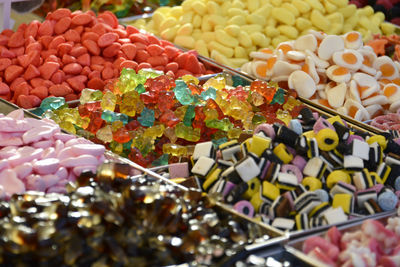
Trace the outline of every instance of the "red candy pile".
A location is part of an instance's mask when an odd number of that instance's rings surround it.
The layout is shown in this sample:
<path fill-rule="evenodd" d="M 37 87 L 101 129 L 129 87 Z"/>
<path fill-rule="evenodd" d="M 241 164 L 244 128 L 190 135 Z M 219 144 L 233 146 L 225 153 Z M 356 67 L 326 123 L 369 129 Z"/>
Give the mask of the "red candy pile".
<path fill-rule="evenodd" d="M 189 74 L 196 76 L 213 72 L 207 71 L 204 65 L 198 61 L 196 52 L 190 51 L 185 53 L 173 46 L 170 42 L 160 40 L 151 35 L 142 33 L 132 26 L 125 27 L 119 24 L 114 14 L 110 12 L 105 12 L 97 16 L 91 11 L 84 13 L 80 11 L 71 12 L 67 9 L 59 9 L 49 14 L 44 22 L 33 21 L 28 25 L 22 24 L 16 32 L 5 30 L 0 34 L 0 97 L 10 101 L 24 108 L 31 108 L 40 105 L 42 99 L 49 96 L 65 97 L 67 101 L 77 99 L 84 88 L 103 89 L 108 80 L 119 77 L 121 68 L 131 68 L 137 71 L 144 68 L 151 68 L 169 73 L 177 77 Z"/>

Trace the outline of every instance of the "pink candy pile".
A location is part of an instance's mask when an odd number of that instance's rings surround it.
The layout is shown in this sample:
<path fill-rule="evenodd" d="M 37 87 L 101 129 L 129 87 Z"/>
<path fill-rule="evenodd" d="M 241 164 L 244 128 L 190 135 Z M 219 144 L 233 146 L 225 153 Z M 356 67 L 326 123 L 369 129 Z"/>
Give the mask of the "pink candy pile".
<path fill-rule="evenodd" d="M 391 113 L 384 115 L 379 116 L 374 118 L 371 123 L 371 125 L 380 129 L 385 130 L 393 130 L 400 131 L 400 110 L 396 113 Z"/>
<path fill-rule="evenodd" d="M 62 193 L 66 192 L 65 186 L 69 181 L 73 181 L 85 170 L 96 171 L 98 165 L 104 161 L 105 146 L 94 144 L 85 139 L 62 133 L 58 125 L 48 119 L 38 120 L 31 118 L 24 118 L 24 114 L 22 110 L 16 110 L 5 116 L 0 113 L 0 198 L 8 198 L 13 194 L 23 193 L 27 190 L 32 190 L 46 192 L 55 192 Z"/>
<path fill-rule="evenodd" d="M 344 267 L 351 266 L 384 266 L 388 267 L 400 265 L 400 217 L 389 218 L 386 226 L 379 221 L 369 220 L 364 221 L 360 230 L 352 232 L 347 232 L 343 234 L 335 227 L 331 228 L 327 233 L 325 238 L 317 236 L 312 237 L 305 241 L 303 245 L 303 251 L 310 256 L 330 266 L 340 266 Z"/>

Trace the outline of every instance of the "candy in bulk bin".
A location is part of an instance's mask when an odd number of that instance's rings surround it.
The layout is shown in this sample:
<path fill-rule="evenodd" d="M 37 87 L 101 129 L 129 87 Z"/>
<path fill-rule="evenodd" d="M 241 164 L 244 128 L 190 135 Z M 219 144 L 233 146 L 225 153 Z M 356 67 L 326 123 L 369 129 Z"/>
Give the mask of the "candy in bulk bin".
<path fill-rule="evenodd" d="M 77 99 L 84 88 L 98 89 L 102 90 L 107 82 L 118 77 L 123 67 L 138 70 L 152 67 L 158 70 L 168 72 L 172 75 L 178 77 L 188 74 L 196 76 L 210 72 L 197 60 L 197 53 L 193 51 L 184 52 L 174 47 L 169 41 L 162 41 L 151 35 L 143 33 L 131 26 L 126 27 L 119 25 L 116 16 L 110 12 L 105 12 L 97 16 L 91 11 L 84 13 L 80 11 L 71 12 L 67 9 L 59 9 L 52 13 L 49 13 L 43 23 L 36 21 L 21 25 L 16 32 L 5 30 L 0 34 L 0 97 L 12 102 L 24 108 L 32 108 L 40 105 L 42 99 L 49 96 L 63 97 L 67 100 Z"/>
<path fill-rule="evenodd" d="M 14 194 L 22 194 L 26 191 L 31 190 L 50 193 L 54 192 L 61 193 L 66 193 L 65 185 L 71 181 L 75 181 L 82 171 L 87 170 L 96 171 L 97 167 L 104 161 L 104 146 L 92 143 L 91 141 L 68 134 L 62 133 L 60 127 L 52 121 L 47 119 L 39 120 L 31 118 L 24 118 L 24 114 L 22 110 L 17 110 L 10 113 L 6 116 L 0 113 L 0 197 L 3 199 L 8 199 Z"/>
<path fill-rule="evenodd" d="M 152 162 L 157 165 L 168 164 L 168 155 L 179 157 L 190 155 L 193 151 L 193 144 L 203 141 L 211 141 L 219 143 L 232 138 L 237 138 L 244 132 L 254 130 L 257 125 L 264 122 L 279 122 L 283 124 L 288 123 L 292 117 L 296 117 L 302 105 L 299 101 L 295 99 L 295 94 L 286 95 L 284 90 L 261 81 L 253 81 L 250 86 L 229 86 L 225 77 L 220 75 L 210 79 L 203 85 L 199 85 L 199 81 L 194 76 L 184 76 L 180 79 L 176 80 L 170 76 L 149 70 L 141 70 L 136 74 L 134 70 L 124 69 L 120 78 L 114 85 L 103 92 L 88 89 L 82 90 L 79 108 L 63 108 L 46 111 L 49 106 L 43 108 L 44 116 L 52 119 L 58 123 L 65 129 L 106 145 L 114 152 L 129 158 L 133 161 L 148 167 Z"/>
<path fill-rule="evenodd" d="M 182 191 L 171 185 L 161 184 L 159 180 L 145 176 L 134 177 L 129 176 L 129 166 L 112 163 L 108 163 L 101 166 L 97 175 L 90 172 L 83 172 L 75 183 L 69 184 L 69 190 L 67 194 L 29 192 L 13 196 L 9 203 L 0 202 L 0 242 L 1 246 L 0 259 L 2 266 L 20 266 L 35 262 L 49 266 L 128 266 L 133 263 L 138 266 L 166 266 L 187 263 L 205 266 L 215 265 L 242 251 L 246 245 L 278 236 L 278 232 L 268 231 L 263 227 L 219 208 L 199 191 Z"/>
<path fill-rule="evenodd" d="M 156 10 L 150 22 L 141 19 L 132 24 L 155 34 L 180 46 L 198 51 L 201 56 L 210 57 L 220 63 L 237 68 L 248 61 L 250 53 L 266 47 L 272 49 L 276 47 L 282 42 L 295 39 L 307 33 L 309 29 L 325 32 L 329 34 L 342 34 L 355 30 L 362 32 L 364 40 L 369 40 L 373 34 L 380 33 L 387 35 L 393 33 L 395 29 L 394 25 L 384 22 L 385 17 L 382 12 L 375 13 L 371 6 L 360 9 L 346 0 L 326 0 L 322 1 L 316 0 L 293 0 L 289 1 L 273 0 L 262 1 L 256 0 L 249 1 L 235 0 L 220 1 L 214 0 L 209 1 L 201 0 L 185 0 L 180 7 L 163 7 Z"/>
<path fill-rule="evenodd" d="M 396 112 L 400 106 L 400 80 L 399 71 L 400 63 L 386 56 L 377 56 L 371 46 L 364 46 L 359 32 L 350 32 L 343 35 L 329 35 L 312 31 L 310 33 L 292 41 L 281 43 L 276 50 L 265 49 L 251 54 L 252 61 L 242 66 L 242 70 L 259 78 L 279 82 L 287 82 L 288 88 L 293 89 L 302 97 L 331 108 L 343 115 L 347 115 L 359 121 L 365 121 L 387 112 Z"/>
<path fill-rule="evenodd" d="M 318 236 L 314 236 L 307 239 L 303 244 L 303 252 L 307 254 L 311 257 L 320 261 L 330 266 L 399 266 L 399 259 L 400 217 L 392 217 L 387 219 L 385 223 L 377 220 L 366 220 L 354 230 L 339 231 L 336 227 L 329 229 L 324 237 Z M 360 263 L 364 265 L 356 265 Z"/>
<path fill-rule="evenodd" d="M 355 4 L 357 7 L 361 8 L 367 5 L 372 6 L 376 13 L 377 12 L 382 12 L 385 16 L 387 21 L 389 21 L 394 24 L 400 25 L 400 2 L 397 0 L 354 0 L 350 1 L 351 4 Z"/>
<path fill-rule="evenodd" d="M 235 210 L 251 217 L 255 217 L 281 230 L 305 230 L 328 224 L 342 223 L 353 218 L 395 209 L 398 203 L 398 196 L 400 192 L 400 139 L 393 137 L 389 134 L 373 135 L 350 128 L 339 116 L 329 118 L 325 118 L 304 107 L 300 112 L 300 116 L 291 120 L 288 126 L 277 124 L 260 124 L 255 130 L 253 136 L 243 141 L 231 140 L 218 146 L 206 141 L 196 145 L 191 160 L 192 165 L 190 173 L 205 192 L 219 196 L 221 200 L 233 206 Z"/>
<path fill-rule="evenodd" d="M 80 1 L 64 0 L 57 3 L 51 0 L 45 0 L 41 7 L 34 11 L 34 13 L 40 16 L 45 17 L 49 12 L 53 12 L 57 9 L 62 8 L 67 8 L 73 11 L 76 10 L 83 10 L 85 11 L 90 9 L 98 13 L 106 11 L 110 11 L 114 13 L 118 18 L 122 18 L 153 12 L 157 8 L 161 6 L 174 6 L 182 4 L 182 0 L 139 0 L 114 2 L 86 1 Z"/>

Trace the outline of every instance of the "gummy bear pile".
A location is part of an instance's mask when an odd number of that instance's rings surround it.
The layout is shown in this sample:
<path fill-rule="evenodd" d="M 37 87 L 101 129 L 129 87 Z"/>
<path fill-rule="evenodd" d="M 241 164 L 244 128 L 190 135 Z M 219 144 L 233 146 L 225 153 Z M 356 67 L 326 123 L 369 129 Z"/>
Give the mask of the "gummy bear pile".
<path fill-rule="evenodd" d="M 341 232 L 336 227 L 330 228 L 324 237 L 317 236 L 311 237 L 304 242 L 303 247 L 303 252 L 329 266 L 358 266 L 357 264 L 361 262 L 367 264 L 361 266 L 399 266 L 398 262 L 400 250 L 399 242 L 400 238 L 400 217 L 392 217 L 383 222 L 375 220 L 370 220 L 364 221 L 357 230 Z"/>
<path fill-rule="evenodd" d="M 52 121 L 47 119 L 39 120 L 31 118 L 24 118 L 24 112 L 21 110 L 17 110 L 10 113 L 6 116 L 0 113 L 0 199 L 8 199 L 14 194 L 22 194 L 26 191 L 31 190 L 50 193 L 54 192 L 61 193 L 66 193 L 65 185 L 70 181 L 75 181 L 76 177 L 80 175 L 82 171 L 87 170 L 95 171 L 100 164 L 104 161 L 104 146 L 92 143 L 91 141 L 68 134 L 62 133 L 60 127 Z"/>
<path fill-rule="evenodd" d="M 44 266 L 128 266 L 130 262 L 138 266 L 163 266 L 191 262 L 197 262 L 196 266 L 208 266 L 233 255 L 245 245 L 259 241 L 264 241 L 269 237 L 260 226 L 218 208 L 198 191 L 179 191 L 175 186 L 162 184 L 157 180 L 143 176 L 134 178 L 129 176 L 129 166 L 116 163 L 106 163 L 100 167 L 97 176 L 90 172 L 83 172 L 76 183 L 69 183 L 69 194 L 30 192 L 13 196 L 9 203 L 0 202 L 0 242 L 1 246 L 0 261 L 2 266 L 29 266 L 25 263 L 39 262 Z"/>
<path fill-rule="evenodd" d="M 295 89 L 298 95 L 335 110 L 341 114 L 346 115 L 360 121 L 366 121 L 385 112 L 396 112 L 400 107 L 400 63 L 386 56 L 377 56 L 371 47 L 363 44 L 361 34 L 357 32 L 349 32 L 341 36 L 335 35 L 329 35 L 311 30 L 310 33 L 301 37 L 294 41 L 281 43 L 276 50 L 265 49 L 251 54 L 253 61 L 242 66 L 242 70 L 261 79 L 283 82 L 287 82 L 290 89 Z"/>
<path fill-rule="evenodd" d="M 305 230 L 320 226 L 346 222 L 347 220 L 386 211 L 394 210 L 397 206 L 400 193 L 400 138 L 396 138 L 387 133 L 380 135 L 374 135 L 351 128 L 338 116 L 325 118 L 307 108 L 300 110 L 300 116 L 290 121 L 289 126 L 274 124 L 261 124 L 254 130 L 254 135 L 243 141 L 233 140 L 221 144 L 217 147 L 210 142 L 197 143 L 191 160 L 190 180 L 204 191 L 217 197 L 222 201 L 230 205 L 236 210 L 250 217 L 254 217 L 279 229 L 288 231 Z"/>
<path fill-rule="evenodd" d="M 103 92 L 94 90 L 84 89 L 80 99 L 80 104 L 78 108 L 65 108 L 62 101 L 55 99 L 48 98 L 49 102 L 42 102 L 43 117 L 52 119 L 68 131 L 85 137 L 98 143 L 105 144 L 111 151 L 129 158 L 142 166 L 163 165 L 177 157 L 186 157 L 192 153 L 194 143 L 212 140 L 217 144 L 233 138 L 238 138 L 242 133 L 253 130 L 259 124 L 264 122 L 288 124 L 292 117 L 297 116 L 302 104 L 295 98 L 295 94 L 286 95 L 284 90 L 261 81 L 253 81 L 250 86 L 242 86 L 232 87 L 227 85 L 227 79 L 222 75 L 211 78 L 203 85 L 199 85 L 198 79 L 192 76 L 184 76 L 178 80 L 174 80 L 171 76 L 155 71 L 142 69 L 137 74 L 134 70 L 124 69 L 119 80 Z"/>
<path fill-rule="evenodd" d="M 198 60 L 196 51 L 183 52 L 167 41 L 160 40 L 153 35 L 142 33 L 137 29 L 131 26 L 126 27 L 119 24 L 114 14 L 108 11 L 96 16 L 93 11 L 83 12 L 78 10 L 72 13 L 67 9 L 58 9 L 52 13 L 48 13 L 44 22 L 33 21 L 28 24 L 21 24 L 16 32 L 9 30 L 2 31 L 0 35 L 0 97 L 14 103 L 23 108 L 30 108 L 40 106 L 41 100 L 49 96 L 64 97 L 68 100 L 78 99 L 81 92 L 84 88 L 98 89 L 102 90 L 108 81 L 119 77 L 120 71 L 123 67 L 138 70 L 144 68 L 154 68 L 178 77 L 188 74 L 199 76 L 213 71 L 208 69 Z"/>

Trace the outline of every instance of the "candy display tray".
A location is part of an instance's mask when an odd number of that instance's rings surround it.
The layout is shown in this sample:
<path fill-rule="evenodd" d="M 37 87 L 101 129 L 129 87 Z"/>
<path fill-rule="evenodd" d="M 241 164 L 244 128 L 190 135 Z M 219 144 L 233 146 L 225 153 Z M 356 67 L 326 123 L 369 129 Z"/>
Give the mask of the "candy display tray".
<path fill-rule="evenodd" d="M 254 244 L 246 246 L 243 250 L 234 257 L 232 259 L 240 260 L 247 255 L 271 247 L 278 246 L 288 241 L 288 236 L 283 232 L 273 227 L 269 226 L 247 217 L 224 204 L 214 200 L 209 196 L 210 202 L 214 203 L 214 208 L 217 213 L 224 215 L 229 215 L 233 216 L 234 220 L 248 225 L 250 224 L 257 229 L 257 231 L 260 235 L 258 239 L 259 241 Z M 107 160 L 119 163 L 128 164 L 131 168 L 130 174 L 134 176 L 146 174 L 148 176 L 156 179 L 163 183 L 172 185 L 183 191 L 187 191 L 187 188 L 160 175 L 159 172 L 164 170 L 168 166 L 157 167 L 149 169 L 143 167 L 110 151 L 105 151 L 104 154 Z M 7 114 L 20 108 L 18 106 L 2 99 L 0 99 L 0 113 Z M 27 110 L 24 110 L 25 116 L 30 118 L 41 119 L 41 118 Z M 221 265 L 222 266 L 229 266 L 229 263 Z"/>
<path fill-rule="evenodd" d="M 311 259 L 310 257 L 306 255 L 302 252 L 302 248 L 305 241 L 309 238 L 313 236 L 317 236 L 324 237 L 327 232 L 331 226 L 327 226 L 322 228 L 317 231 L 308 231 L 305 235 L 297 236 L 290 236 L 290 239 L 286 246 L 286 248 L 297 253 L 300 253 L 311 260 L 316 261 L 315 259 Z M 336 225 L 339 230 L 343 233 L 359 230 L 363 222 L 368 219 L 375 220 L 379 221 L 385 224 L 390 217 L 396 216 L 396 211 L 392 211 L 390 212 L 386 212 L 369 216 L 351 221 L 345 224 L 340 225 Z M 321 263 L 317 266 L 326 266 Z"/>

